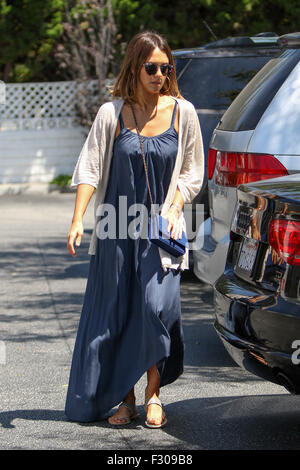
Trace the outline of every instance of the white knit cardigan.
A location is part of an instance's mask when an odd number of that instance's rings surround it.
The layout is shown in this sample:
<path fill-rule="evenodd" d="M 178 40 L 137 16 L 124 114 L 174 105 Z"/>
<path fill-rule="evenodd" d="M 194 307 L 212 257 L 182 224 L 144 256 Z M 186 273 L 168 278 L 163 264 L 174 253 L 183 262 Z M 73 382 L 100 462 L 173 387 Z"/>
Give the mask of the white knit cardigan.
<path fill-rule="evenodd" d="M 97 239 L 96 230 L 98 219 L 96 214 L 98 206 L 104 201 L 109 175 L 112 154 L 115 135 L 118 119 L 124 102 L 122 98 L 104 104 L 100 107 L 77 161 L 72 178 L 71 187 L 76 187 L 80 184 L 88 184 L 97 188 L 94 208 L 95 222 L 88 253 L 92 255 L 96 252 Z M 204 156 L 202 138 L 199 122 L 196 111 L 192 103 L 184 99 L 174 98 L 178 102 L 179 112 L 178 151 L 168 191 L 160 214 L 165 215 L 174 199 L 175 193 L 178 186 L 185 203 L 190 203 L 201 189 L 204 173 Z M 183 270 L 188 268 L 188 248 L 182 257 L 174 258 L 159 247 L 162 266 L 164 270 L 170 268 Z M 185 221 L 182 215 L 183 228 L 185 228 Z"/>

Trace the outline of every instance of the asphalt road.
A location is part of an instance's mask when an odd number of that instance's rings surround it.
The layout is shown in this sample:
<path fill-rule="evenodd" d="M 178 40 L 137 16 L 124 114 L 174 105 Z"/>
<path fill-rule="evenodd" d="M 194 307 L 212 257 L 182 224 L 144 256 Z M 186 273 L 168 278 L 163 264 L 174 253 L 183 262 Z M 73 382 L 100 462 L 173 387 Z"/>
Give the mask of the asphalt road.
<path fill-rule="evenodd" d="M 0 343 L 0 449 L 50 449 L 133 450 L 150 449 L 160 450 L 283 449 L 300 449 L 300 397 L 290 395 L 281 387 L 261 380 L 238 368 L 229 357 L 213 328 L 213 301 L 211 287 L 201 283 L 190 273 L 184 273 L 181 285 L 183 319 L 185 339 L 185 372 L 175 383 L 162 388 L 161 396 L 168 419 L 168 425 L 159 431 L 145 428 L 142 405 L 145 376 L 137 384 L 137 397 L 141 418 L 137 423 L 121 428 L 112 428 L 104 421 L 84 425 L 68 421 L 64 414 L 64 408 L 72 351 L 87 278 L 89 257 L 87 251 L 93 223 L 93 201 L 89 207 L 85 219 L 85 234 L 82 245 L 75 260 L 66 251 L 66 236 L 73 212 L 74 194 L 61 194 L 56 192 L 48 195 L 13 195 L 0 197 L 1 216 L 0 257 L 1 266 Z"/>

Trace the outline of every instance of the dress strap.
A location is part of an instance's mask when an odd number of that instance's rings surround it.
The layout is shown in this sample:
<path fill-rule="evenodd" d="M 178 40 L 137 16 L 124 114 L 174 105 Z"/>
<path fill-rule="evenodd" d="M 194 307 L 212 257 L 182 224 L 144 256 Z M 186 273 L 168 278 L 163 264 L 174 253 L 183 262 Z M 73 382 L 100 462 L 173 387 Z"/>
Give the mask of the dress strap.
<path fill-rule="evenodd" d="M 120 111 L 119 118 L 120 124 L 120 128 L 123 129 L 124 128 L 124 124 L 123 119 Z"/>
<path fill-rule="evenodd" d="M 176 113 L 178 103 L 175 99 L 175 104 L 172 116 L 171 127 L 175 126 L 174 125 L 174 124 Z"/>

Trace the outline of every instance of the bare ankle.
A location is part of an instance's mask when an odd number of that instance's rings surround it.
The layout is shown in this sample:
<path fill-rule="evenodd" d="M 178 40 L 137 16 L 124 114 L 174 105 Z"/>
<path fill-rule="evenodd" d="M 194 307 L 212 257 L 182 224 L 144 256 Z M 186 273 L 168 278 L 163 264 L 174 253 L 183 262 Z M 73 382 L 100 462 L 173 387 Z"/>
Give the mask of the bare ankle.
<path fill-rule="evenodd" d="M 147 386 L 145 390 L 145 397 L 148 399 L 154 396 L 159 397 L 159 389 L 150 387 Z"/>
<path fill-rule="evenodd" d="M 135 395 L 133 390 L 131 390 L 126 396 L 123 401 L 124 401 L 131 404 L 135 405 L 136 400 Z"/>

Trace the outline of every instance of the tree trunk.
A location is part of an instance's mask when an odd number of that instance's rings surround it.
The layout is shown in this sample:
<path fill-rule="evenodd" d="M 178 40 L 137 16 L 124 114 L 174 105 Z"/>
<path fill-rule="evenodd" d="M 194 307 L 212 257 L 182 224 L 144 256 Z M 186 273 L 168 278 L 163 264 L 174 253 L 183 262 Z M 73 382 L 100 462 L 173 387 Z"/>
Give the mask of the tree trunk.
<path fill-rule="evenodd" d="M 7 65 L 6 63 L 4 69 L 3 80 L 4 82 L 8 82 L 9 80 L 9 75 L 11 68 L 12 63 L 11 65 L 11 63 L 7 63 Z"/>

